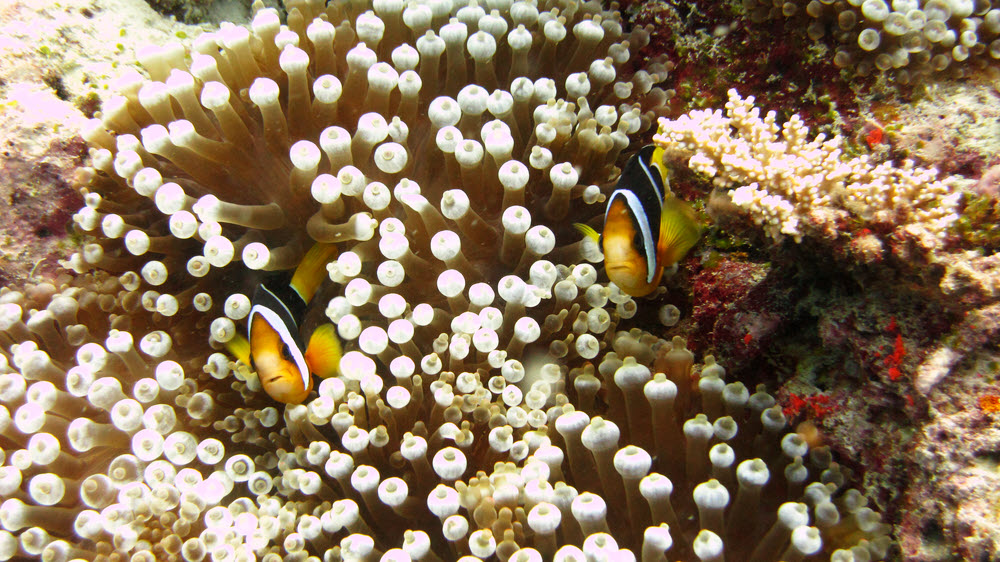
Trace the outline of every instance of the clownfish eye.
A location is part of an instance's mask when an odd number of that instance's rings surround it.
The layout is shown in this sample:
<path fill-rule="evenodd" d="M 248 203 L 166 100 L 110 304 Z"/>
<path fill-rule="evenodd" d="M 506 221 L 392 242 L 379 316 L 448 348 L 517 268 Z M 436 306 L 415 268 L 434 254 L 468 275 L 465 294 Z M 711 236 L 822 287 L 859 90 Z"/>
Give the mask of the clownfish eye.
<path fill-rule="evenodd" d="M 644 252 L 644 244 L 643 244 L 641 232 L 636 231 L 633 237 L 632 244 L 635 249 L 640 252 Z"/>
<path fill-rule="evenodd" d="M 291 360 L 291 355 L 289 346 L 287 344 L 283 344 L 281 348 L 281 352 L 282 358 L 287 360 Z"/>

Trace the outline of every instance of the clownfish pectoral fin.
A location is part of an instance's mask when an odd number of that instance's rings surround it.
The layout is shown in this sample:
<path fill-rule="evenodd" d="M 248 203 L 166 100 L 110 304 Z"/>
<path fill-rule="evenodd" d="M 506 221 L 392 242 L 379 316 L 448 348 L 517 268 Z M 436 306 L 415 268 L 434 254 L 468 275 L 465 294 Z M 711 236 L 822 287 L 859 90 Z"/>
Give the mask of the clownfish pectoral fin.
<path fill-rule="evenodd" d="M 289 284 L 298 294 L 307 305 L 317 291 L 319 286 L 327 275 L 327 265 L 337 254 L 336 245 L 324 243 L 316 243 L 305 255 L 293 274 Z"/>
<path fill-rule="evenodd" d="M 311 372 L 321 378 L 328 378 L 339 374 L 339 365 L 342 354 L 342 350 L 337 333 L 336 328 L 333 324 L 325 324 L 318 327 L 311 335 L 305 353 L 305 360 Z"/>
<path fill-rule="evenodd" d="M 657 263 L 662 267 L 669 267 L 681 260 L 684 256 L 698 241 L 701 235 L 701 227 L 693 209 L 688 203 L 670 194 L 664 202 L 661 214 L 660 230 L 657 247 Z"/>
<path fill-rule="evenodd" d="M 249 341 L 245 338 L 238 334 L 236 334 L 230 341 L 225 343 L 226 348 L 232 356 L 246 365 L 251 367 L 251 347 Z"/>
<path fill-rule="evenodd" d="M 573 225 L 576 230 L 586 237 L 591 239 L 596 243 L 600 244 L 600 235 L 594 228 L 582 223 L 574 223 Z"/>

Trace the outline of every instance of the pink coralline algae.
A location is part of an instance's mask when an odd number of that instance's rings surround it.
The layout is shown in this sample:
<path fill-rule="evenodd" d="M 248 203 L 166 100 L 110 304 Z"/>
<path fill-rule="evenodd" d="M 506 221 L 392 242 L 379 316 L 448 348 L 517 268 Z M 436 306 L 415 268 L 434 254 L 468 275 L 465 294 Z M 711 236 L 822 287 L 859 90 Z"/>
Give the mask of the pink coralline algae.
<path fill-rule="evenodd" d="M 691 288 L 694 302 L 691 315 L 692 341 L 694 345 L 740 363 L 752 361 L 771 345 L 776 334 L 784 328 L 789 317 L 791 287 L 785 286 L 779 276 L 769 275 L 771 268 L 763 264 L 720 258 L 709 266 L 701 266 L 691 276 Z"/>
<path fill-rule="evenodd" d="M 7 147 L 0 154 L 0 204 L 10 212 L 0 226 L 0 242 L 3 248 L 0 257 L 0 285 L 22 283 L 33 274 L 50 276 L 59 270 L 57 262 L 64 254 L 64 238 L 67 231 L 66 224 L 82 203 L 80 195 L 70 184 L 74 170 L 83 162 L 85 147 L 80 139 L 65 141 L 55 139 L 39 155 L 22 152 L 16 140 L 6 140 Z"/>

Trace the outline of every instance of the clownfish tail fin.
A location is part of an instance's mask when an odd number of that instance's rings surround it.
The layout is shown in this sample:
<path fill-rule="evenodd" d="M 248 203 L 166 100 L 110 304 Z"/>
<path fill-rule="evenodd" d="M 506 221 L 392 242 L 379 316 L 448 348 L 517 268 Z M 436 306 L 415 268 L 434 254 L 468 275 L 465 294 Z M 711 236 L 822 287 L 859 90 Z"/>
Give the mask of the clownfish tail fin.
<path fill-rule="evenodd" d="M 335 245 L 324 243 L 316 243 L 305 255 L 293 274 L 290 285 L 299 295 L 305 303 L 309 303 L 327 274 L 327 265 L 338 253 Z"/>

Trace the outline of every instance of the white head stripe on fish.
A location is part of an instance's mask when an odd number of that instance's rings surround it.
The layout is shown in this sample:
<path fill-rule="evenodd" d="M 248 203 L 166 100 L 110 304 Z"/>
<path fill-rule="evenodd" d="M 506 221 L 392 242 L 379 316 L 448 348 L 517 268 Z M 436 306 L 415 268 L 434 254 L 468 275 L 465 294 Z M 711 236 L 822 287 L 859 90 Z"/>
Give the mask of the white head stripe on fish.
<path fill-rule="evenodd" d="M 282 311 L 286 318 L 290 319 L 297 324 L 298 320 L 293 312 L 289 308 L 284 299 L 281 298 L 277 295 L 265 285 L 261 284 L 259 287 L 260 290 L 268 294 L 272 299 L 282 307 L 282 310 L 278 311 L 273 311 L 281 315 Z M 296 290 L 295 295 L 299 294 Z"/>
<path fill-rule="evenodd" d="M 282 341 L 287 345 L 294 360 L 300 372 L 302 383 L 304 387 L 308 386 L 309 382 L 310 373 L 302 351 L 299 346 L 295 338 L 289 330 L 287 325 L 281 319 L 277 313 L 269 308 L 259 305 L 253 305 L 251 309 L 248 324 L 252 333 L 253 320 L 255 314 L 260 314 L 263 318 L 279 335 Z"/>
<path fill-rule="evenodd" d="M 662 184 L 662 176 L 657 165 L 646 161 L 640 158 L 639 163 L 646 176 L 646 178 L 657 195 L 657 202 L 661 209 L 664 198 L 664 194 L 661 188 Z"/>
<path fill-rule="evenodd" d="M 641 203 L 635 193 L 627 189 L 619 189 L 613 193 L 606 208 L 610 209 L 611 204 L 616 196 L 620 196 L 624 197 L 626 204 L 631 212 L 634 220 L 638 227 L 642 238 L 647 262 L 647 282 L 652 282 L 656 272 L 656 250 L 652 231 Z M 607 211 L 606 209 L 605 222 L 607 222 Z"/>

